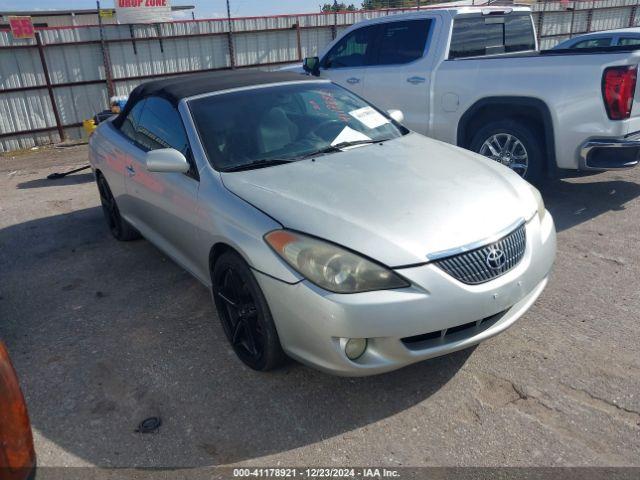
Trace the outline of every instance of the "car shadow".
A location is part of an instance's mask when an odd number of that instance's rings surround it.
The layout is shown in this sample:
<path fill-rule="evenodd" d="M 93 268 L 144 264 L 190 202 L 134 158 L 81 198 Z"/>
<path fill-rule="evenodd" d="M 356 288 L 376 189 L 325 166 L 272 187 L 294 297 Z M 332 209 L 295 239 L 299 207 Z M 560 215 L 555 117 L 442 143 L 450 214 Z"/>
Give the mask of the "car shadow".
<path fill-rule="evenodd" d="M 548 210 L 552 213 L 558 233 L 611 211 L 623 210 L 626 203 L 634 199 L 640 195 L 640 185 L 635 182 L 626 180 L 622 178 L 600 180 L 596 177 L 580 177 L 570 180 L 566 179 L 549 181 L 539 186 Z"/>
<path fill-rule="evenodd" d="M 34 430 L 48 442 L 70 454 L 99 466 L 188 467 L 233 463 L 293 449 L 362 428 L 419 404 L 444 386 L 465 363 L 472 349 L 414 365 L 392 373 L 369 378 L 342 378 L 330 376 L 293 362 L 272 373 L 256 373 L 243 366 L 232 352 L 215 315 L 208 291 L 146 241 L 119 243 L 110 237 L 98 207 L 19 224 L 0 230 L 0 262 L 3 266 L 3 280 L 0 284 L 0 336 L 6 341 L 26 395 Z M 135 433 L 139 422 L 154 415 L 162 418 L 162 427 L 154 434 Z"/>
<path fill-rule="evenodd" d="M 72 174 L 59 179 L 52 179 L 44 178 L 26 181 L 18 184 L 16 188 L 19 189 L 25 189 L 40 188 L 60 186 L 78 185 L 95 181 L 94 173 L 88 173 L 86 174 Z"/>

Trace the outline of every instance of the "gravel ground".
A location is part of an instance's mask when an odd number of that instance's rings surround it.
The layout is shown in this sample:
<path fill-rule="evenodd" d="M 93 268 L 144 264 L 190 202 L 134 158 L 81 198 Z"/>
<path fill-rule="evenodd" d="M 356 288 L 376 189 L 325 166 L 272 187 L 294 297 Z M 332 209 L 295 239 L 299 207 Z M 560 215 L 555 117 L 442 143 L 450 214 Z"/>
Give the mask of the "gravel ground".
<path fill-rule="evenodd" d="M 40 466 L 176 467 L 222 465 L 425 466 L 564 466 L 569 465 L 640 466 L 640 248 L 640 169 L 552 182 L 543 187 L 543 195 L 557 222 L 559 249 L 554 275 L 546 291 L 529 312 L 507 332 L 477 347 L 377 377 L 354 379 L 331 377 L 295 363 L 271 374 L 258 374 L 242 366 L 228 346 L 206 289 L 147 242 L 119 243 L 111 238 L 104 224 L 93 179 L 86 171 L 55 182 L 43 179 L 49 173 L 81 165 L 86 159 L 86 146 L 0 156 L 0 334 L 12 354 L 29 405 Z M 144 436 L 134 431 L 142 418 L 161 415 L 163 423 L 158 433 Z"/>

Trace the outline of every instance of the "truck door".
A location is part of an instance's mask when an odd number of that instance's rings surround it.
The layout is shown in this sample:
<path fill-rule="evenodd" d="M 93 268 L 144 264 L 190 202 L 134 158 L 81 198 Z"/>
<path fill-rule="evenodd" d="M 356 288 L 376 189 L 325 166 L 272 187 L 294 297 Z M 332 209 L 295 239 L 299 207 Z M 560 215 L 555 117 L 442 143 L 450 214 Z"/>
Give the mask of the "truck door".
<path fill-rule="evenodd" d="M 419 133 L 428 134 L 429 124 L 429 111 L 430 71 L 432 67 L 426 53 L 429 46 L 429 39 L 433 37 L 433 30 L 436 23 L 435 19 L 429 17 L 399 21 L 392 21 L 379 24 L 375 52 L 367 70 L 363 97 L 382 109 L 398 109 L 404 113 L 404 125 Z"/>
<path fill-rule="evenodd" d="M 350 32 L 337 42 L 321 60 L 320 65 L 320 76 L 331 80 L 359 95 L 363 94 L 365 82 L 365 73 L 374 53 L 374 45 L 378 25 L 369 25 L 357 29 Z"/>

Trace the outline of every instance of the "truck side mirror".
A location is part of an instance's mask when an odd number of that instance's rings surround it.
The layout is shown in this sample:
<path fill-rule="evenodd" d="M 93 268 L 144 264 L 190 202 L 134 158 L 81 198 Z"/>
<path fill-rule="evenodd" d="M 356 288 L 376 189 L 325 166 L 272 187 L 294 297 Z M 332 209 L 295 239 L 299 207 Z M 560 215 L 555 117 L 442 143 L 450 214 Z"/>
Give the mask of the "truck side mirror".
<path fill-rule="evenodd" d="M 306 57 L 303 62 L 303 67 L 304 71 L 314 76 L 318 76 L 320 72 L 319 69 L 320 64 L 319 57 L 315 56 L 313 57 Z"/>

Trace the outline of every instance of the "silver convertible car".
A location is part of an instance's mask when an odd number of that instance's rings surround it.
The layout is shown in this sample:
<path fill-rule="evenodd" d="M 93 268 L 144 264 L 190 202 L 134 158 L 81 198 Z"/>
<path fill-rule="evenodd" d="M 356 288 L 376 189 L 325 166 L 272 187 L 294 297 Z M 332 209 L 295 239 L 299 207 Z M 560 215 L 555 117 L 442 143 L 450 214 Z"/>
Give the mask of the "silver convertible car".
<path fill-rule="evenodd" d="M 477 154 L 412 133 L 401 125 L 401 111 L 384 112 L 332 82 L 285 72 L 229 72 L 192 75 L 147 83 L 135 89 L 121 115 L 99 127 L 90 140 L 90 157 L 108 226 L 118 241 L 145 237 L 210 288 L 224 332 L 238 357 L 251 368 L 264 371 L 278 366 L 288 356 L 327 372 L 354 376 L 376 374 L 475 345 L 505 330 L 524 314 L 545 288 L 556 252 L 555 227 L 538 191 L 508 168 Z"/>

